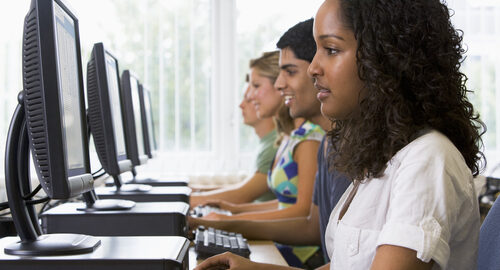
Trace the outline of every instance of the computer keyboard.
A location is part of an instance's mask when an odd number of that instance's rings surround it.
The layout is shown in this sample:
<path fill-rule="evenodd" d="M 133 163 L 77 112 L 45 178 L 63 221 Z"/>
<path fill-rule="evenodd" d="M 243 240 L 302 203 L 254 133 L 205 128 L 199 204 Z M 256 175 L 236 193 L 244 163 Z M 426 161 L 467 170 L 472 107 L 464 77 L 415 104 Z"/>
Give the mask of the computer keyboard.
<path fill-rule="evenodd" d="M 206 228 L 200 225 L 196 230 L 195 237 L 195 250 L 199 259 L 202 259 L 228 251 L 233 253 L 244 257 L 249 258 L 250 252 L 248 247 L 247 240 L 240 234 L 225 231 L 216 229 L 210 227 Z"/>
<path fill-rule="evenodd" d="M 201 205 L 194 207 L 191 211 L 191 216 L 198 217 L 202 217 L 209 214 L 209 213 L 213 212 L 226 215 L 232 215 L 230 211 L 226 210 L 211 206 L 205 205 Z"/>

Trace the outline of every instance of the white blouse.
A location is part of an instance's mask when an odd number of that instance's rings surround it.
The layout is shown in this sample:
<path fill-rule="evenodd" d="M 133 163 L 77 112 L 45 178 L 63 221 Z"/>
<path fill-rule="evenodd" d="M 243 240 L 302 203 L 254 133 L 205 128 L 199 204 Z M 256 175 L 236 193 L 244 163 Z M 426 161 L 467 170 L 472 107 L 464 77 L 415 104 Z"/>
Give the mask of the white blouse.
<path fill-rule="evenodd" d="M 476 269 L 476 261 L 480 223 L 478 201 L 475 194 L 472 175 L 461 154 L 447 137 L 436 131 L 431 131 L 416 139 L 399 151 L 389 162 L 383 176 L 361 182 L 357 192 L 342 220 L 338 220 L 340 211 L 353 187 L 352 184 L 346 191 L 332 212 L 326 232 L 325 239 L 328 254 L 331 260 L 331 269 L 369 269 L 374 258 L 377 247 L 385 244 L 405 247 L 416 251 L 419 259 L 425 262 L 434 261 L 433 269 Z"/>

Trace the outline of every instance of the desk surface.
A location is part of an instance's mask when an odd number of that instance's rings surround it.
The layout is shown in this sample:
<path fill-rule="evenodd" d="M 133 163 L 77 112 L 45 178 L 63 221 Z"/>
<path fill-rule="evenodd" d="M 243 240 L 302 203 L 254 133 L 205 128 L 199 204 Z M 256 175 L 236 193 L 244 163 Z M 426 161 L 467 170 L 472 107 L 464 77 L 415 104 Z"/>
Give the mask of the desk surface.
<path fill-rule="evenodd" d="M 256 262 L 266 263 L 280 265 L 284 266 L 288 266 L 288 265 L 272 241 L 255 241 L 253 240 L 248 242 L 251 253 L 250 254 L 250 260 Z M 203 260 L 196 261 L 196 253 L 193 246 L 189 250 L 189 269 L 194 269 L 195 266 Z"/>

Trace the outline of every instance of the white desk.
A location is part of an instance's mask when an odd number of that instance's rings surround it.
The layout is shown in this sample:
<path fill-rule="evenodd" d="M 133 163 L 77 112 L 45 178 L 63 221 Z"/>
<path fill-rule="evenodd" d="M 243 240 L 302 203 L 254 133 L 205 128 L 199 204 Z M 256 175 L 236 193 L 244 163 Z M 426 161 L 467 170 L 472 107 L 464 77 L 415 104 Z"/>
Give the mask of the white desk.
<path fill-rule="evenodd" d="M 272 241 L 257 241 L 253 240 L 248 242 L 250 251 L 251 251 L 250 256 L 250 260 L 256 262 L 266 263 L 279 265 L 284 266 L 289 266 L 285 260 Z M 199 264 L 203 260 L 196 260 L 196 253 L 193 246 L 189 250 L 189 269 L 194 269 L 195 266 Z"/>

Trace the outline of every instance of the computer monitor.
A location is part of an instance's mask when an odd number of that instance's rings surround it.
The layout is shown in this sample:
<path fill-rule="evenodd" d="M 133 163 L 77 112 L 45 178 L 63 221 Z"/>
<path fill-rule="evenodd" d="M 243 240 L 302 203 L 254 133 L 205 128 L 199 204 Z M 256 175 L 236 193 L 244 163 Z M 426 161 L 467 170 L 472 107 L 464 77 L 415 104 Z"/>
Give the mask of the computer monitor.
<path fill-rule="evenodd" d="M 101 244 L 99 240 L 89 236 L 74 234 L 55 234 L 41 235 L 35 213 L 26 211 L 26 203 L 24 199 L 25 188 L 29 182 L 28 161 L 29 150 L 31 150 L 36 172 L 43 190 L 52 199 L 67 199 L 92 190 L 94 181 L 90 171 L 90 167 L 86 127 L 78 22 L 72 11 L 60 0 L 32 0 L 30 9 L 25 19 L 23 38 L 23 91 L 19 97 L 19 104 L 15 111 L 9 130 L 6 148 L 6 165 L 5 172 L 7 193 L 13 219 L 21 240 L 5 248 L 6 254 L 36 256 L 74 254 L 91 252 Z"/>
<path fill-rule="evenodd" d="M 129 159 L 132 161 L 133 166 L 137 166 L 146 163 L 148 158 L 144 145 L 144 136 L 141 115 L 140 97 L 139 88 L 139 81 L 135 75 L 127 69 L 122 74 L 121 80 L 122 82 L 122 86 L 121 91 L 123 116 L 125 128 L 126 132 L 125 132 L 127 144 L 127 151 Z"/>
<path fill-rule="evenodd" d="M 127 145 L 127 150 L 128 156 L 132 163 L 133 167 L 132 172 L 133 178 L 128 181 L 126 181 L 127 185 L 136 184 L 143 184 L 153 186 L 187 186 L 189 179 L 185 177 L 180 177 L 176 176 L 158 179 L 156 178 L 137 178 L 137 172 L 134 167 L 144 164 L 150 157 L 151 159 L 156 148 L 156 141 L 154 135 L 154 128 L 152 114 L 151 99 L 150 92 L 140 84 L 136 76 L 126 69 L 122 75 L 122 110 L 124 114 L 124 122 Z M 110 186 L 112 182 L 106 182 L 106 186 Z"/>
<path fill-rule="evenodd" d="M 87 67 L 88 105 L 89 103 L 88 115 L 90 130 L 93 137 L 98 156 L 103 168 L 109 175 L 113 177 L 115 186 L 122 191 L 149 191 L 152 186 L 138 185 L 122 185 L 120 174 L 132 170 L 132 162 L 128 158 L 123 119 L 123 109 L 121 108 L 120 81 L 118 64 L 118 60 L 109 51 L 105 49 L 103 43 L 96 43 L 93 48 Z"/>
<path fill-rule="evenodd" d="M 145 151 L 149 158 L 153 158 L 153 154 L 156 152 L 157 148 L 155 133 L 153 117 L 153 113 L 151 101 L 151 93 L 148 88 L 141 84 L 139 88 L 140 95 L 141 111 L 141 116 L 143 129 L 144 135 L 143 133 Z"/>
<path fill-rule="evenodd" d="M 90 128 L 94 141 L 98 157 L 105 171 L 110 175 L 117 175 L 132 169 L 132 163 L 127 157 L 126 147 L 121 108 L 118 61 L 109 51 L 105 49 L 103 43 L 96 43 L 93 48 L 90 59 L 87 66 L 87 80 L 88 116 Z"/>

